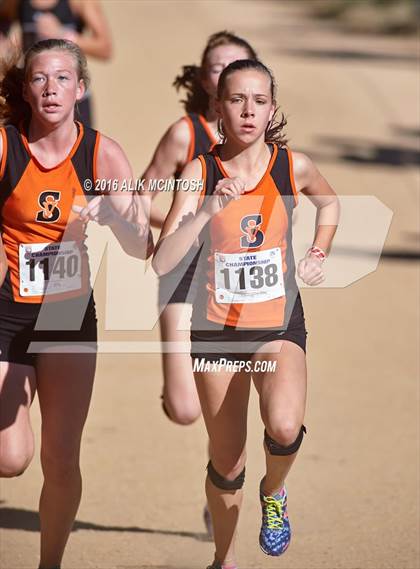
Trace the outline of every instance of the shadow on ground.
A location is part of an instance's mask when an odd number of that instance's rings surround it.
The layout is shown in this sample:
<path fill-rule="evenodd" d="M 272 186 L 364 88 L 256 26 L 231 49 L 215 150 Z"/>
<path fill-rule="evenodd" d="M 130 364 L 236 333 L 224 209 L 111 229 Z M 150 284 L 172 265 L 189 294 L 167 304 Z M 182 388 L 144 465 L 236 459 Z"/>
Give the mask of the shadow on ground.
<path fill-rule="evenodd" d="M 294 56 L 311 59 L 321 59 L 339 61 L 358 61 L 381 62 L 396 64 L 407 63 L 413 63 L 418 64 L 418 57 L 416 53 L 410 54 L 403 54 L 374 52 L 357 50 L 339 50 L 317 49 L 310 49 L 300 48 L 298 49 L 290 49 L 286 50 L 287 54 Z"/>
<path fill-rule="evenodd" d="M 418 147 L 408 147 L 405 145 L 391 144 L 387 145 L 381 142 L 370 141 L 365 139 L 352 139 L 322 135 L 317 138 L 317 147 L 323 149 L 313 152 L 309 149 L 309 155 L 315 160 L 329 160 L 340 161 L 363 165 L 376 165 L 387 166 L 397 168 L 416 166 L 420 165 L 420 152 Z"/>
<path fill-rule="evenodd" d="M 201 541 L 209 541 L 208 533 L 204 533 L 145 528 L 134 526 L 120 526 L 104 525 L 76 520 L 73 527 L 73 531 L 86 530 L 90 530 L 104 532 L 126 532 L 147 534 L 173 536 L 189 538 Z M 37 512 L 29 510 L 14 508 L 2 507 L 0 510 L 0 529 L 8 529 L 35 532 L 39 532 L 39 517 Z"/>
<path fill-rule="evenodd" d="M 386 249 L 382 251 L 380 258 L 381 261 L 404 261 L 402 262 L 413 261 L 415 262 L 420 260 L 420 250 L 402 249 L 395 248 L 393 249 Z M 334 249 L 334 255 L 341 256 L 378 257 L 378 251 L 374 250 L 370 251 L 348 247 L 335 246 Z"/>

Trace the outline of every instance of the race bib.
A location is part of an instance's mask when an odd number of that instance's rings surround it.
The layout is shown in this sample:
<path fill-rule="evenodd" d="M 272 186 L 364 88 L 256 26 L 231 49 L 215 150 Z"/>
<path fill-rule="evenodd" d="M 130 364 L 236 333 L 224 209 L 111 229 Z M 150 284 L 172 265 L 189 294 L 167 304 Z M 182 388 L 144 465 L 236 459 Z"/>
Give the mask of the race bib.
<path fill-rule="evenodd" d="M 255 252 L 237 253 L 232 254 L 216 252 L 214 256 L 215 262 L 215 280 L 216 302 L 221 304 L 228 303 L 256 303 L 271 300 L 285 295 L 281 252 L 280 248 L 272 248 L 272 249 Z"/>
<path fill-rule="evenodd" d="M 66 241 L 58 243 L 35 243 L 19 245 L 19 267 L 20 295 L 24 297 L 49 295 L 63 293 L 81 289 L 81 253 L 75 241 Z"/>

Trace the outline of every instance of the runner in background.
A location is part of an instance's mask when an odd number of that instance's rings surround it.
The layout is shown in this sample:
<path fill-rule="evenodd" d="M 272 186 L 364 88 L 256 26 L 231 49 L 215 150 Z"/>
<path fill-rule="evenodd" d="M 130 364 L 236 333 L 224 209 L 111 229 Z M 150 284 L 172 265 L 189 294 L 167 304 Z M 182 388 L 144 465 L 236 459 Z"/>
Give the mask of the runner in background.
<path fill-rule="evenodd" d="M 111 33 L 100 3 L 96 0 L 83 1 L 77 0 L 3 0 L 0 9 L 0 18 L 1 26 L 5 32 L 15 23 L 19 24 L 22 49 L 26 51 L 31 45 L 40 40 L 53 38 L 70 40 L 76 43 L 87 56 L 103 60 L 109 60 L 112 53 L 112 42 Z M 88 90 L 82 99 L 77 105 L 76 117 L 88 126 L 92 126 L 93 120 L 91 95 Z M 0 54 L 7 49 L 7 41 L 3 32 L 1 44 Z"/>

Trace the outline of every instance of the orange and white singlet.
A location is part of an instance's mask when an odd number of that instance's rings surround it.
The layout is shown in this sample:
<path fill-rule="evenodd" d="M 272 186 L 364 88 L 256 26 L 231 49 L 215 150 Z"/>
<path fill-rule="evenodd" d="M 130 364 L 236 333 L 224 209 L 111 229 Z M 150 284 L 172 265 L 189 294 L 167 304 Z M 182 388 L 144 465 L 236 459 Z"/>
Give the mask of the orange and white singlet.
<path fill-rule="evenodd" d="M 272 155 L 266 171 L 256 187 L 232 201 L 209 221 L 200 237 L 201 245 L 199 294 L 193 309 L 192 328 L 196 330 L 205 329 L 206 322 L 226 326 L 248 329 L 260 329 L 286 326 L 298 293 L 295 277 L 295 266 L 292 248 L 292 213 L 297 201 L 297 194 L 294 184 L 291 152 L 287 149 L 271 144 Z M 216 147 L 213 151 L 200 157 L 205 185 L 205 196 L 211 196 L 219 180 L 229 177 L 223 167 Z"/>
<path fill-rule="evenodd" d="M 84 224 L 72 210 L 73 205 L 85 206 L 90 196 L 84 189 L 85 180 L 90 180 L 93 188 L 96 176 L 95 165 L 99 134 L 77 122 L 78 134 L 77 139 L 68 156 L 59 164 L 52 168 L 45 168 L 31 153 L 24 130 L 8 125 L 0 130 L 3 142 L 3 155 L 0 167 L 0 227 L 8 264 L 8 271 L 4 282 L 0 289 L 0 299 L 13 302 L 39 304 L 46 297 L 50 300 L 60 300 L 87 294 L 90 290 L 88 258 L 86 249 Z"/>

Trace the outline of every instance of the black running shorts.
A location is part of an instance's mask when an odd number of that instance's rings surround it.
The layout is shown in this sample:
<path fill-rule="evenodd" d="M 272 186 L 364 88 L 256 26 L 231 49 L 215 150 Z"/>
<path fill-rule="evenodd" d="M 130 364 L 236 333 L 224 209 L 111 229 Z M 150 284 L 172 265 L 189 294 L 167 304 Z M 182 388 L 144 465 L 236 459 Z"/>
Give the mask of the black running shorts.
<path fill-rule="evenodd" d="M 96 349 L 97 335 L 97 324 L 95 304 L 92 294 L 90 297 L 71 299 L 64 301 L 39 304 L 20 303 L 0 300 L 0 361 L 16 363 L 35 366 L 37 353 L 28 351 L 29 345 L 33 342 L 39 343 L 39 351 L 43 351 L 51 346 L 86 344 L 89 348 Z M 41 325 L 43 329 L 34 329 Z"/>

